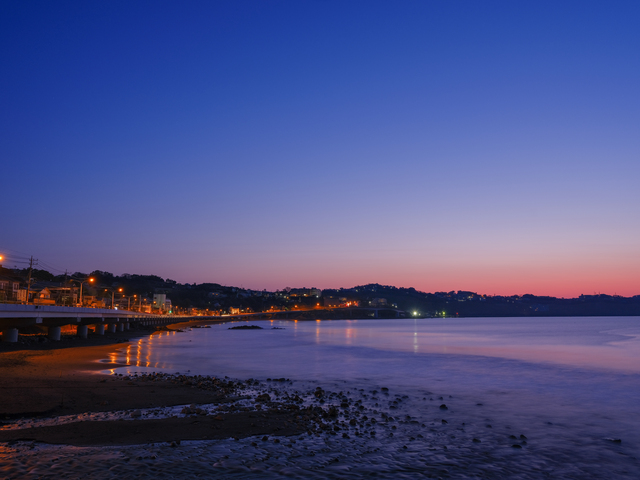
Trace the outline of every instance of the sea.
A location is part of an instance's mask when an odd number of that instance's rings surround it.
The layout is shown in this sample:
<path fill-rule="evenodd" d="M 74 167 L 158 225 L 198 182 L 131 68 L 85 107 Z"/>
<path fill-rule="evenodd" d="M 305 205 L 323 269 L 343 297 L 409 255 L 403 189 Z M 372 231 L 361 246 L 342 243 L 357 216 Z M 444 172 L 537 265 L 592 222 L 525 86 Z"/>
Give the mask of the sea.
<path fill-rule="evenodd" d="M 379 478 L 640 479 L 640 317 L 539 317 L 535 318 L 430 318 L 296 321 L 290 320 L 251 320 L 225 323 L 144 337 L 113 353 L 109 358 L 130 366 L 107 370 L 103 374 L 127 376 L 154 373 L 212 376 L 259 380 L 255 393 L 268 392 L 273 396 L 298 394 L 309 404 L 319 404 L 313 394 L 319 387 L 328 394 L 320 401 L 323 408 L 347 399 L 358 407 L 358 426 L 343 429 L 347 434 L 305 434 L 279 441 L 252 438 L 182 442 L 177 448 L 162 443 L 129 447 L 14 446 L 0 450 L 0 464 L 7 475 L 17 478 L 203 478 Z M 146 411 L 143 416 L 177 414 L 175 409 Z M 252 325 L 261 329 L 236 329 L 231 327 Z"/>

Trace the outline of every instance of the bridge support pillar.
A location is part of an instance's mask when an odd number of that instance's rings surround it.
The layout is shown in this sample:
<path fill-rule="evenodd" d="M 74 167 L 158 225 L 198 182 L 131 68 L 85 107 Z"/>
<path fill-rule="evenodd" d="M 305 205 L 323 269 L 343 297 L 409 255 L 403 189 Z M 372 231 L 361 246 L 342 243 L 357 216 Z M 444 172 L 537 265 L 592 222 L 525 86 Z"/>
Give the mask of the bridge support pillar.
<path fill-rule="evenodd" d="M 48 327 L 48 338 L 53 341 L 59 341 L 61 337 L 61 327 L 57 326 L 52 326 Z"/>
<path fill-rule="evenodd" d="M 117 325 L 115 324 L 110 324 L 109 323 L 108 328 L 109 333 L 115 333 Z"/>
<path fill-rule="evenodd" d="M 77 328 L 77 335 L 78 337 L 86 339 L 88 336 L 88 326 L 86 325 L 78 325 Z"/>
<path fill-rule="evenodd" d="M 127 322 L 123 324 L 124 326 L 124 330 L 129 330 L 130 328 L 130 324 L 131 323 Z"/>
<path fill-rule="evenodd" d="M 123 332 L 125 328 L 124 329 L 125 325 L 124 323 L 119 323 L 117 326 L 117 331 L 119 332 Z"/>
<path fill-rule="evenodd" d="M 104 325 L 101 324 L 97 324 L 94 329 L 94 333 L 98 334 L 99 335 L 104 335 L 105 331 L 105 329 Z"/>
<path fill-rule="evenodd" d="M 16 328 L 8 328 L 3 330 L 2 331 L 2 341 L 5 342 L 9 342 L 14 343 L 18 341 L 18 329 Z"/>

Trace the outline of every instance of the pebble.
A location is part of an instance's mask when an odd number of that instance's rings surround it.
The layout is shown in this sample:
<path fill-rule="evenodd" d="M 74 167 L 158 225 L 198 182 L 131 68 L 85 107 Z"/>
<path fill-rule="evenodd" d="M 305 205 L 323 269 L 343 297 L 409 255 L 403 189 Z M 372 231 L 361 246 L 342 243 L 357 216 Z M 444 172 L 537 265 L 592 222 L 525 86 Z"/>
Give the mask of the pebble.
<path fill-rule="evenodd" d="M 185 442 L 177 452 L 178 441 L 165 443 L 161 446 L 127 446 L 128 461 L 100 459 L 102 470 L 86 465 L 89 478 L 123 478 L 135 470 L 124 471 L 122 465 L 135 469 L 144 468 L 144 463 L 157 458 L 156 468 L 164 470 L 157 478 L 180 478 L 181 474 L 171 469 L 187 457 L 189 466 L 181 476 L 190 476 L 197 472 L 206 472 L 218 477 L 247 478 L 264 475 L 254 472 L 271 472 L 274 477 L 319 478 L 346 478 L 346 471 L 354 478 L 383 473 L 388 478 L 408 472 L 407 478 L 447 476 L 458 479 L 465 475 L 484 478 L 497 471 L 504 472 L 505 477 L 536 478 L 520 473 L 518 459 L 541 454 L 538 445 L 523 455 L 501 455 L 497 453 L 478 461 L 477 452 L 505 445 L 499 422 L 495 434 L 481 427 L 492 428 L 490 424 L 461 417 L 459 405 L 449 419 L 434 423 L 427 429 L 425 424 L 427 412 L 433 409 L 420 401 L 420 409 L 413 404 L 426 397 L 398 397 L 391 403 L 399 409 L 397 419 L 388 415 L 389 409 L 383 406 L 375 409 L 373 400 L 366 397 L 355 401 L 341 392 L 332 392 L 330 387 L 312 387 L 301 392 L 295 391 L 287 384 L 269 387 L 252 378 L 244 382 L 202 377 L 156 373 L 142 376 L 133 375 L 119 379 L 136 382 L 161 381 L 182 383 L 202 388 L 227 389 L 243 399 L 219 405 L 177 407 L 187 412 L 215 410 L 215 416 L 223 419 L 221 413 L 231 411 L 254 411 L 259 416 L 283 410 L 296 411 L 295 420 L 282 428 L 292 425 L 305 425 L 305 436 L 275 438 L 267 436 L 221 441 Z M 33 462 L 41 462 L 34 456 L 41 450 L 61 448 L 69 458 L 79 458 L 79 450 L 50 446 L 38 446 L 33 455 Z M 133 418 L 146 417 L 156 411 L 160 416 L 169 409 L 129 411 L 127 416 Z M 522 435 L 508 437 L 521 443 L 508 442 L 513 449 L 522 449 L 528 438 Z M 89 448 L 82 455 L 108 456 L 109 449 Z M 539 473 L 549 472 L 542 461 Z M 607 438 L 608 442 L 621 443 L 618 438 Z M 261 405 L 254 402 L 261 396 L 264 400 Z M 448 473 L 444 474 L 443 465 L 447 465 Z M 447 405 L 441 404 L 442 410 L 448 410 Z M 260 437 L 263 442 L 257 449 Z M 326 405 L 318 405 L 324 399 Z M 334 473 L 345 472 L 345 476 Z"/>

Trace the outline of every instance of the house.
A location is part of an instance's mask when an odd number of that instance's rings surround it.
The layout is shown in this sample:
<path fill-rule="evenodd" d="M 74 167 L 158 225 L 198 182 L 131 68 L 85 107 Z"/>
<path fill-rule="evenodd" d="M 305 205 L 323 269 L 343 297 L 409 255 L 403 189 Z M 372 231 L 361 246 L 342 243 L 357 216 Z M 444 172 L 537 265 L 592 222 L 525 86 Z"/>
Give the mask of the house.
<path fill-rule="evenodd" d="M 52 305 L 71 306 L 76 304 L 78 296 L 79 290 L 72 285 L 63 286 L 59 283 L 43 281 L 40 281 L 32 284 L 29 292 L 30 300 L 36 305 Z"/>
<path fill-rule="evenodd" d="M 376 307 L 382 307 L 387 306 L 387 300 L 384 298 L 373 298 L 370 303 L 371 306 Z"/>
<path fill-rule="evenodd" d="M 46 287 L 32 292 L 32 303 L 35 305 L 54 305 L 56 304 L 55 300 L 51 296 L 51 291 Z"/>
<path fill-rule="evenodd" d="M 325 296 L 327 297 L 323 297 L 323 304 L 325 307 L 332 308 L 336 308 L 341 306 L 342 305 L 346 302 L 346 298 L 337 297 L 331 296 Z"/>
<path fill-rule="evenodd" d="M 0 302 L 20 302 L 20 297 L 25 295 L 20 295 L 20 280 L 12 276 L 6 275 L 0 275 Z M 24 291 L 24 292 L 26 296 L 26 291 Z M 25 301 L 25 299 L 21 301 Z"/>

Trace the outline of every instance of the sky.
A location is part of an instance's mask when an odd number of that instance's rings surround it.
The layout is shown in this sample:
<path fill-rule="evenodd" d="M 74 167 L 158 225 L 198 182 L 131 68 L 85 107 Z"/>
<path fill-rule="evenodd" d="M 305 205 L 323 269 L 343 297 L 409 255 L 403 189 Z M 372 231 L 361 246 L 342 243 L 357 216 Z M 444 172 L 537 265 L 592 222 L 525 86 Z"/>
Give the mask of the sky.
<path fill-rule="evenodd" d="M 102 271 L 157 275 L 184 283 L 210 282 L 268 290 L 296 287 L 336 288 L 375 283 L 433 291 L 468 290 L 490 295 L 537 294 L 569 297 L 596 293 L 640 295 L 640 1 L 328 1 L 111 1 L 107 2 L 3 0 L 0 4 L 0 173 L 3 208 L 0 217 L 0 249 L 5 267 L 24 266 L 24 257 L 32 255 L 55 273 Z"/>

